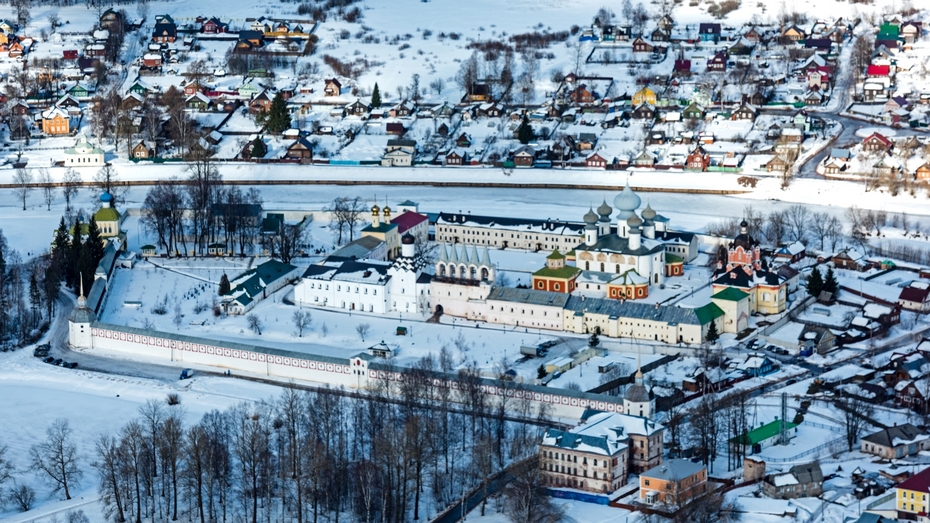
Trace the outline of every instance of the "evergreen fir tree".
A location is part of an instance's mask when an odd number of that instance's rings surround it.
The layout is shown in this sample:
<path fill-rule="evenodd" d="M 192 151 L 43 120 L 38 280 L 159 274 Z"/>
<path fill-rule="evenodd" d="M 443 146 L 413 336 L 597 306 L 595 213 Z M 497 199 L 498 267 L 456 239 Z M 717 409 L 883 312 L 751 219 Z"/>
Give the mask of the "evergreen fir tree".
<path fill-rule="evenodd" d="M 69 280 L 65 283 L 71 288 L 76 290 L 79 288 L 78 283 L 78 274 L 80 258 L 83 251 L 82 224 L 79 217 L 76 217 L 73 226 L 71 243 L 68 252 Z"/>
<path fill-rule="evenodd" d="M 838 282 L 835 275 L 832 267 L 829 267 L 825 277 L 823 285 L 822 290 L 833 294 L 835 295 L 838 290 Z"/>
<path fill-rule="evenodd" d="M 273 99 L 268 113 L 267 122 L 267 128 L 269 132 L 279 134 L 291 127 L 291 120 L 282 94 L 278 92 Z"/>
<path fill-rule="evenodd" d="M 29 290 L 29 296 L 33 314 L 33 326 L 37 326 L 39 324 L 40 316 L 39 311 L 42 304 L 42 294 L 39 288 L 39 285 L 34 272 L 30 273 Z"/>
<path fill-rule="evenodd" d="M 600 329 L 599 327 L 595 327 L 595 328 L 591 335 L 589 339 L 589 346 L 591 347 L 595 347 L 599 345 L 599 339 Z"/>
<path fill-rule="evenodd" d="M 264 143 L 261 137 L 256 137 L 252 143 L 251 153 L 251 157 L 256 158 L 263 158 L 267 153 L 267 147 Z"/>
<path fill-rule="evenodd" d="M 382 102 L 379 87 L 377 83 L 375 83 L 373 91 L 371 97 L 371 104 L 372 108 L 380 108 Z"/>
<path fill-rule="evenodd" d="M 55 272 L 58 278 L 65 277 L 67 280 L 69 272 L 73 273 L 73 267 L 68 264 L 70 247 L 67 226 L 62 216 L 58 229 L 56 230 L 53 242 L 53 250 L 51 254 L 51 265 L 55 268 Z"/>
<path fill-rule="evenodd" d="M 60 269 L 54 264 L 50 264 L 45 271 L 45 277 L 42 285 L 47 311 L 47 317 L 51 319 L 54 308 L 54 305 L 60 294 L 60 286 L 61 278 Z"/>
<path fill-rule="evenodd" d="M 230 290 L 230 283 L 227 275 L 224 273 L 221 278 L 219 285 L 219 295 L 222 296 L 228 294 Z"/>
<path fill-rule="evenodd" d="M 527 144 L 535 138 L 534 134 L 529 122 L 528 118 L 525 113 L 517 132 L 518 139 L 521 144 Z"/>
<path fill-rule="evenodd" d="M 808 279 L 807 286 L 809 296 L 819 297 L 820 294 L 824 287 L 824 283 L 823 278 L 818 268 L 814 267 Z"/>
<path fill-rule="evenodd" d="M 80 281 L 83 281 L 83 288 L 85 293 L 89 293 L 92 284 L 94 280 L 94 275 L 99 262 L 92 259 L 91 249 L 85 247 L 81 251 L 77 266 L 79 275 L 78 285 L 77 289 L 80 289 Z"/>
<path fill-rule="evenodd" d="M 92 216 L 88 228 L 88 238 L 84 248 L 89 250 L 90 259 L 94 261 L 95 268 L 104 255 L 104 245 L 99 228 L 95 220 Z"/>
<path fill-rule="evenodd" d="M 541 363 L 537 370 L 537 379 L 544 379 L 547 374 L 545 368 L 546 367 L 542 364 Z"/>
<path fill-rule="evenodd" d="M 717 329 L 716 322 L 712 320 L 708 326 L 708 330 L 706 336 L 706 340 L 711 343 L 715 342 L 719 339 L 720 335 Z"/>

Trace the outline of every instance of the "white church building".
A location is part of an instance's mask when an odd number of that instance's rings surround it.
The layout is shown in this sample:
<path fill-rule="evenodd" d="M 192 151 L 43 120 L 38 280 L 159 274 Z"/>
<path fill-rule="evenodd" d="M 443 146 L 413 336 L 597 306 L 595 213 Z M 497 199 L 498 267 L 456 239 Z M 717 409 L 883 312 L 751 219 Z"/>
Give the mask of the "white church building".
<path fill-rule="evenodd" d="M 319 264 L 308 267 L 295 287 L 295 301 L 300 306 L 333 308 L 377 314 L 392 312 L 405 313 L 428 313 L 430 309 L 429 290 L 431 275 L 424 271 L 426 264 L 415 252 L 415 237 L 406 233 L 401 240 L 401 255 L 392 262 L 385 262 L 370 260 L 355 260 L 329 259 Z"/>

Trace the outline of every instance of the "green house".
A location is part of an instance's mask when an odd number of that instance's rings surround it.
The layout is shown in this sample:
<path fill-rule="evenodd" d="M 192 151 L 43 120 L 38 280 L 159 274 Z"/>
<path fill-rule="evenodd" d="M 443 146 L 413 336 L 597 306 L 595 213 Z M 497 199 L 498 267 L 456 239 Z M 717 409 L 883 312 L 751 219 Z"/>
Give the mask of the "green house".
<path fill-rule="evenodd" d="M 899 35 L 899 26 L 889 23 L 885 23 L 880 26 L 878 36 L 877 34 L 876 40 L 880 41 L 887 40 L 893 41 L 898 39 Z"/>
<path fill-rule="evenodd" d="M 134 93 L 144 97 L 148 95 L 150 89 L 142 83 L 136 80 L 129 89 L 129 93 Z"/>
<path fill-rule="evenodd" d="M 86 98 L 90 96 L 91 91 L 79 83 L 68 89 L 67 93 L 76 98 Z"/>
<path fill-rule="evenodd" d="M 729 440 L 731 447 L 738 445 L 744 446 L 745 451 L 745 455 L 749 455 L 761 452 L 761 449 L 778 443 L 782 428 L 782 421 L 777 419 L 776 420 L 752 430 L 740 436 L 734 437 Z M 795 437 L 795 429 L 798 425 L 791 422 L 786 422 L 785 426 L 789 439 Z"/>

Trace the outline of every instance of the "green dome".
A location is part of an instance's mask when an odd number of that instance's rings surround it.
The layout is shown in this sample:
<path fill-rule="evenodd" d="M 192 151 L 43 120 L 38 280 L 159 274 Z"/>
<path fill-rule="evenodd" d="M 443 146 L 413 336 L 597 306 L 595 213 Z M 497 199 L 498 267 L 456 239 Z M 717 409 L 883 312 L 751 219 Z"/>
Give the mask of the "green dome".
<path fill-rule="evenodd" d="M 120 214 L 116 209 L 109 207 L 103 207 L 96 212 L 93 217 L 96 222 L 113 222 L 119 220 Z"/>

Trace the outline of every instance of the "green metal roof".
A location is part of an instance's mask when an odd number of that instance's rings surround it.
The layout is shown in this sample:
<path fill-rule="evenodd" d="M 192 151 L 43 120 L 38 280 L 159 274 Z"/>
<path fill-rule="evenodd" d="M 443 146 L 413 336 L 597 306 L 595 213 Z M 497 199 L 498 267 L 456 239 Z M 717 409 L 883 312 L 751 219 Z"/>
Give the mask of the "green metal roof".
<path fill-rule="evenodd" d="M 683 258 L 677 255 L 667 252 L 665 254 L 666 263 L 679 263 L 684 261 Z"/>
<path fill-rule="evenodd" d="M 558 249 L 555 249 L 551 254 L 546 257 L 546 259 L 563 259 L 566 257 L 560 253 L 559 253 Z"/>
<path fill-rule="evenodd" d="M 749 294 L 736 288 L 732 287 L 728 287 L 713 295 L 711 299 L 717 299 L 729 301 L 741 301 L 749 297 Z"/>
<path fill-rule="evenodd" d="M 747 433 L 742 436 L 731 438 L 729 442 L 736 443 L 741 443 L 745 445 L 755 445 L 767 440 L 778 435 L 781 430 L 781 420 L 776 420 L 753 430 Z M 799 425 L 791 422 L 786 422 L 787 428 L 790 431 Z"/>
<path fill-rule="evenodd" d="M 724 311 L 715 304 L 711 303 L 695 309 L 694 310 L 702 326 L 715 319 L 724 315 Z"/>
<path fill-rule="evenodd" d="M 546 267 L 540 269 L 533 273 L 533 276 L 570 279 L 582 271 L 576 267 L 568 266 L 557 268 L 558 269 L 553 269 Z"/>
<path fill-rule="evenodd" d="M 109 222 L 118 221 L 120 217 L 120 213 L 114 208 L 110 207 L 103 207 L 96 212 L 93 216 L 96 222 Z"/>

